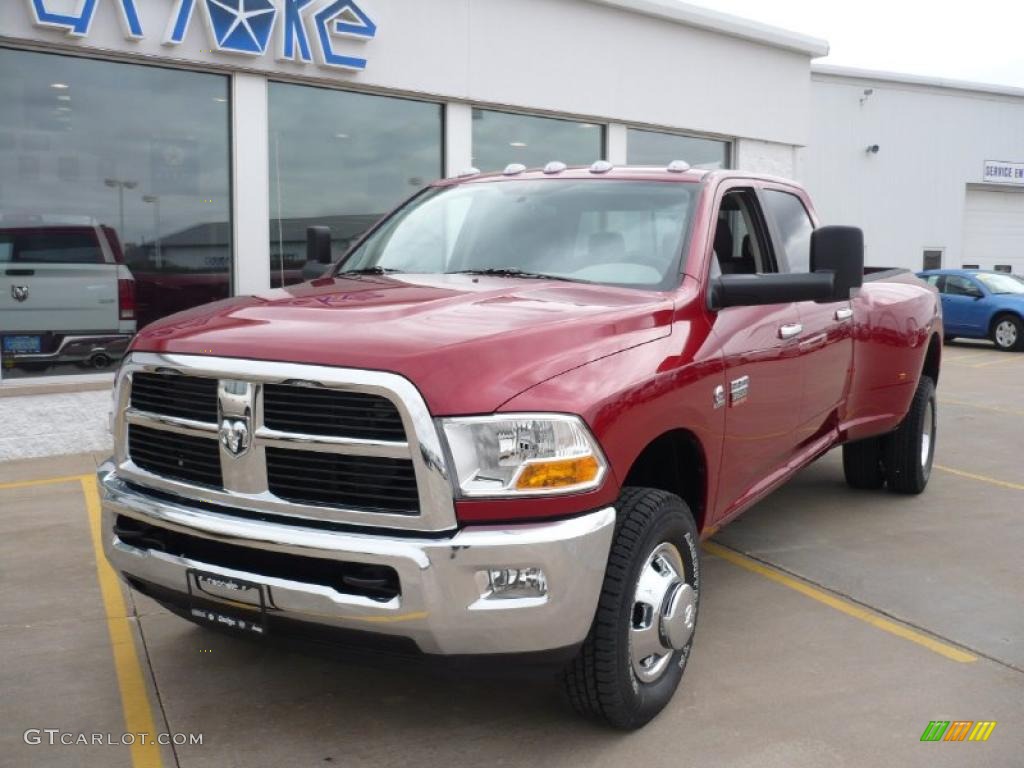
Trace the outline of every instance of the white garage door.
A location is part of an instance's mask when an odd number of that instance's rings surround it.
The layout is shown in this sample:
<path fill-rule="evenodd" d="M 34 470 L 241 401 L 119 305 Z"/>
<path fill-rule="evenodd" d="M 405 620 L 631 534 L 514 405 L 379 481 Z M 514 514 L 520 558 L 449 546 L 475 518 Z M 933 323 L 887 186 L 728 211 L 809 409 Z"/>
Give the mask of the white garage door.
<path fill-rule="evenodd" d="M 1024 190 L 997 191 L 968 188 L 966 198 L 962 260 L 963 264 L 979 265 L 982 269 L 993 269 L 997 265 L 1010 265 L 1014 274 L 1024 274 Z"/>

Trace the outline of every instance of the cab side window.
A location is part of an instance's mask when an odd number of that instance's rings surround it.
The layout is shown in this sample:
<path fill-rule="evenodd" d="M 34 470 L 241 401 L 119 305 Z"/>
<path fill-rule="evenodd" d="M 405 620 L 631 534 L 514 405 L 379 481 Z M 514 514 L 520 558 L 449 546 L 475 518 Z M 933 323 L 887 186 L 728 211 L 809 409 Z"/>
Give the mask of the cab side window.
<path fill-rule="evenodd" d="M 810 247 L 811 237 L 814 227 L 810 217 L 800 198 L 790 193 L 779 190 L 766 189 L 762 192 L 767 214 L 773 218 L 781 238 L 781 245 L 785 253 L 790 273 L 810 273 Z"/>
<path fill-rule="evenodd" d="M 719 208 L 713 244 L 714 256 L 711 271 L 713 276 L 724 274 L 752 274 L 773 272 L 777 271 L 763 235 L 764 230 L 756 200 L 751 190 L 728 191 L 723 197 Z"/>

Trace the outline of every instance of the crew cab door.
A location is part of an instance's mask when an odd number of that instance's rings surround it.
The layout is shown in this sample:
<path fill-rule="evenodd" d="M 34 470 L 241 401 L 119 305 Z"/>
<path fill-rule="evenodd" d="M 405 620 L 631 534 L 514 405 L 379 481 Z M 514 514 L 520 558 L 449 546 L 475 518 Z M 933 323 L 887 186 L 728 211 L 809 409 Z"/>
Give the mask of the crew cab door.
<path fill-rule="evenodd" d="M 724 355 L 725 383 L 719 406 L 726 409 L 724 442 L 715 513 L 716 519 L 771 482 L 772 475 L 785 465 L 796 450 L 801 380 L 798 337 L 800 320 L 796 303 L 764 306 L 738 306 L 717 310 L 712 317 L 712 329 Z M 754 189 L 740 184 L 724 185 L 716 195 L 715 230 L 709 262 L 711 278 L 723 273 L 760 273 L 778 271 L 766 223 Z"/>
<path fill-rule="evenodd" d="M 853 308 L 849 299 L 838 302 L 821 302 L 807 301 L 798 303 L 800 331 L 797 337 L 802 369 L 802 384 L 799 408 L 801 441 L 815 437 L 825 426 L 830 415 L 845 402 L 853 363 Z M 804 201 L 793 187 L 766 185 L 760 190 L 781 270 L 796 274 L 810 272 L 810 243 L 815 224 Z"/>

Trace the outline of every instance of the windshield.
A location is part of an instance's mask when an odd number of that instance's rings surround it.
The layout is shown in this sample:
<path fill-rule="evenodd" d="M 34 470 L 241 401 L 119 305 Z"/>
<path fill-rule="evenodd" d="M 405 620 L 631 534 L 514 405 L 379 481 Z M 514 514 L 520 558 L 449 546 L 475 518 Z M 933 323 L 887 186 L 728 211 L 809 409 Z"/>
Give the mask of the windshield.
<path fill-rule="evenodd" d="M 659 289 L 671 288 L 678 283 L 680 255 L 699 187 L 695 184 L 612 180 L 504 180 L 431 189 L 411 201 L 369 236 L 340 266 L 337 272 L 362 271 L 421 273 L 490 272 L 496 274 L 569 280 Z"/>
<path fill-rule="evenodd" d="M 992 273 L 978 273 L 974 275 L 991 293 L 998 294 L 1024 294 L 1024 283 L 1009 275 Z"/>

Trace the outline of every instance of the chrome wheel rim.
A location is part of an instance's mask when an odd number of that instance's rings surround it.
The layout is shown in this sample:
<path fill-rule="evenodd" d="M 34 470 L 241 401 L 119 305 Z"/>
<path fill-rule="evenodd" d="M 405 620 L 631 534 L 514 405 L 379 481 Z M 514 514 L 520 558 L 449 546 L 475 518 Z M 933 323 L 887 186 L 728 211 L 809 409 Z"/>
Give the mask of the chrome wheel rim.
<path fill-rule="evenodd" d="M 921 447 L 921 465 L 923 469 L 927 471 L 930 465 L 936 424 L 934 404 L 932 400 L 929 400 L 926 405 L 922 430 Z"/>
<path fill-rule="evenodd" d="M 665 542 L 657 546 L 646 559 L 637 579 L 630 616 L 629 645 L 632 668 L 637 677 L 645 683 L 653 682 L 662 676 L 668 668 L 674 653 L 685 647 L 692 637 L 696 618 L 697 594 L 693 587 L 686 582 L 684 564 L 678 549 L 672 544 Z"/>
<path fill-rule="evenodd" d="M 996 342 L 1000 347 L 1007 348 L 1013 347 L 1017 341 L 1017 329 L 1015 324 L 1009 320 L 1004 320 L 997 325 L 995 332 L 995 338 Z"/>

